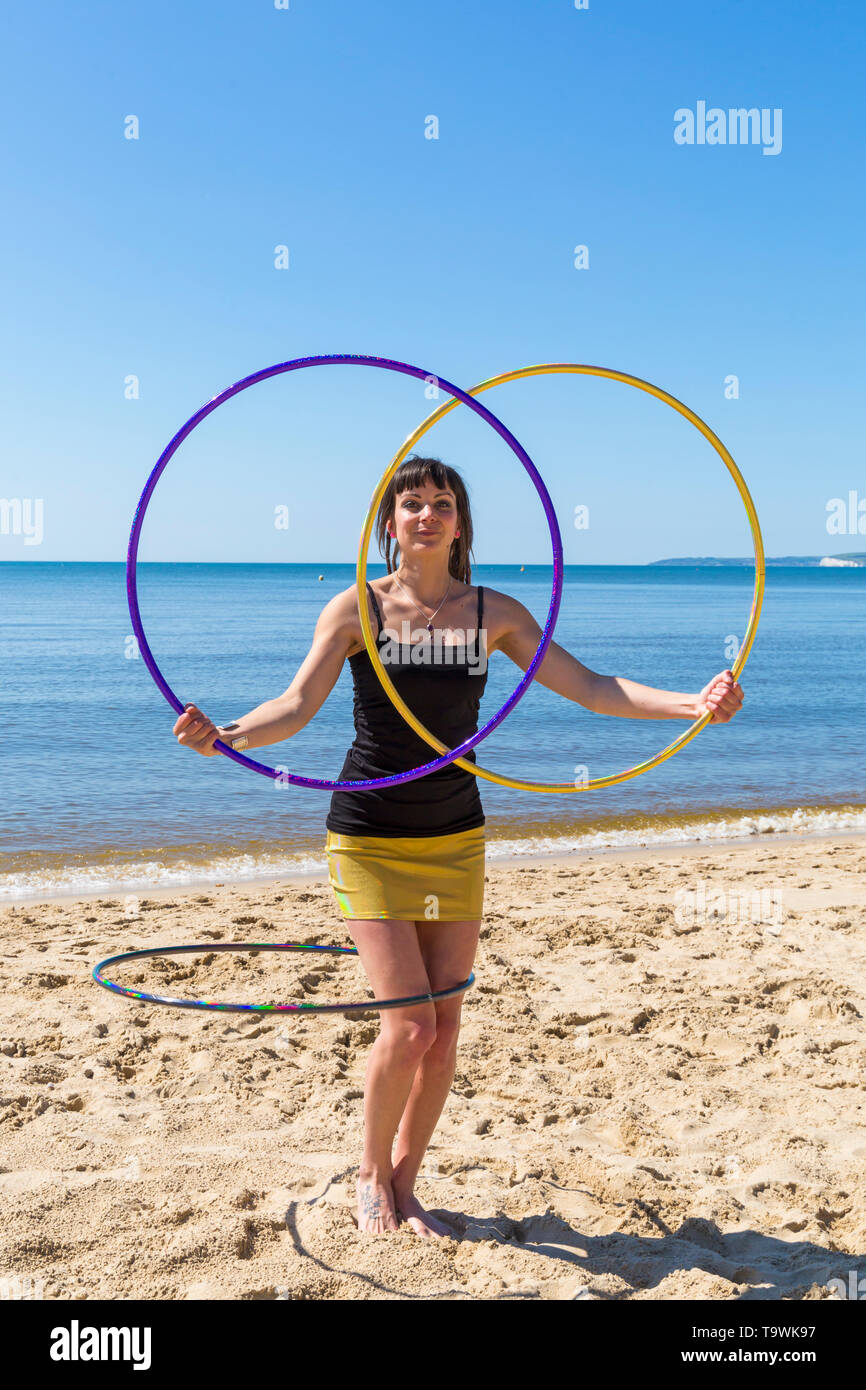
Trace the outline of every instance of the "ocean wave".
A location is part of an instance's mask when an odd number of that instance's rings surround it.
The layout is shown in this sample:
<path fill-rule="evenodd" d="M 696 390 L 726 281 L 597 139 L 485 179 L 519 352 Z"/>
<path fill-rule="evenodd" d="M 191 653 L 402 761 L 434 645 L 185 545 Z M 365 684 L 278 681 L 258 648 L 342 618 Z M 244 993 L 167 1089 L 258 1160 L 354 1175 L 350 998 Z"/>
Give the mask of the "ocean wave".
<path fill-rule="evenodd" d="M 830 833 L 866 831 L 866 807 L 822 808 L 791 809 L 687 820 L 667 820 L 663 818 L 637 826 L 611 826 L 584 833 L 487 840 L 487 859 L 501 859 L 534 855 L 557 855 L 588 850 L 621 849 L 709 842 L 743 840 L 772 835 L 816 836 Z"/>
<path fill-rule="evenodd" d="M 60 865 L 9 873 L 0 877 L 0 901 L 23 898 L 134 893 L 149 890 L 204 887 L 235 881 L 265 881 L 274 878 L 317 874 L 326 870 L 324 857 L 314 854 L 292 856 L 258 853 L 218 856 L 204 860 L 178 859 L 168 863 L 158 860 L 104 862 L 90 865 Z"/>
<path fill-rule="evenodd" d="M 178 858 L 169 862 L 153 859 L 46 865 L 0 875 L 0 902 L 74 896 L 133 894 L 149 890 L 189 889 L 326 874 L 328 864 L 318 848 L 289 855 L 259 849 L 254 853 Z M 487 835 L 486 853 L 489 862 L 597 851 L 744 840 L 772 836 L 818 836 L 866 831 L 866 806 L 835 807 L 821 807 L 720 813 L 691 819 L 660 816 L 640 823 L 606 825 L 581 832 L 525 835 Z"/>

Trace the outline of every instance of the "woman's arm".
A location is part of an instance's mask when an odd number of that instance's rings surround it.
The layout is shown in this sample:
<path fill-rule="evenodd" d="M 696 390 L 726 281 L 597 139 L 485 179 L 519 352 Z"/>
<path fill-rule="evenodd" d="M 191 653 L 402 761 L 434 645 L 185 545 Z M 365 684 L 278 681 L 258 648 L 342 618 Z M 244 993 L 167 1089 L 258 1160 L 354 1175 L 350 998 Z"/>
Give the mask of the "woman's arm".
<path fill-rule="evenodd" d="M 237 726 L 222 741 L 235 740 L 244 734 L 248 740 L 248 750 L 282 741 L 291 737 L 306 725 L 319 709 L 335 685 L 354 637 L 358 621 L 354 589 L 337 595 L 329 601 L 319 616 L 310 649 L 289 687 L 279 696 L 264 702 L 237 720 Z M 179 743 L 207 756 L 219 756 L 221 751 L 213 747 L 214 740 L 221 737 L 220 729 L 195 704 L 188 704 L 172 729 Z"/>
<path fill-rule="evenodd" d="M 742 705 L 743 693 L 730 671 L 720 673 L 698 694 L 662 690 L 640 684 L 624 677 L 602 675 L 585 666 L 553 640 L 534 676 L 539 683 L 594 712 L 613 716 L 644 719 L 681 719 L 694 721 L 710 709 L 714 712 L 712 722 L 727 722 Z M 497 594 L 497 630 L 494 648 L 502 650 L 523 670 L 527 669 L 541 640 L 542 630 L 524 605 L 509 596 Z"/>

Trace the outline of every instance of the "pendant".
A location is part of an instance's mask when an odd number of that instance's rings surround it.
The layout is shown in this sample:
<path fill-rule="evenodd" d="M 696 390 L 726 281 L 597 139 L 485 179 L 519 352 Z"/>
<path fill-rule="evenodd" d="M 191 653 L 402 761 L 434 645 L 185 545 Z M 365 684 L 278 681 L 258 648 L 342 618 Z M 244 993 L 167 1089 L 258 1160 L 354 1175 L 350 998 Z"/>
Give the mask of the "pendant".
<path fill-rule="evenodd" d="M 428 622 L 427 625 L 427 630 L 432 633 L 433 629 L 433 625 L 432 622 Z"/>

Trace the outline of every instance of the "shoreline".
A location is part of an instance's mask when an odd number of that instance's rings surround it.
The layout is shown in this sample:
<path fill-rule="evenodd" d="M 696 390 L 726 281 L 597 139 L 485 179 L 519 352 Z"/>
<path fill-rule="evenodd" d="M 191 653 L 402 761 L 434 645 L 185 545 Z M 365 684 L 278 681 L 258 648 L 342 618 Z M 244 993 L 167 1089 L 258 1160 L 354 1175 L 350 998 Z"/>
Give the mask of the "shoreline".
<path fill-rule="evenodd" d="M 849 845 L 861 840 L 866 861 L 866 829 L 832 829 L 808 831 L 769 831 L 756 835 L 715 839 L 700 839 L 632 845 L 591 846 L 565 851 L 530 852 L 495 856 L 488 852 L 486 870 L 488 881 L 492 871 L 502 870 L 574 867 L 598 858 L 626 866 L 632 862 L 641 862 L 651 855 L 662 863 L 677 855 L 695 856 L 731 851 L 735 853 L 775 845 L 810 844 L 819 845 L 838 840 Z M 203 877 L 131 888 L 122 885 L 81 892 L 38 893 L 0 899 L 0 909 L 35 906 L 41 903 L 63 906 L 79 903 L 92 903 L 102 899 L 147 897 L 156 901 L 204 892 L 254 892 L 280 886 L 289 887 L 311 885 L 328 887 L 327 869 L 317 871 L 284 869 L 273 873 L 218 881 Z"/>

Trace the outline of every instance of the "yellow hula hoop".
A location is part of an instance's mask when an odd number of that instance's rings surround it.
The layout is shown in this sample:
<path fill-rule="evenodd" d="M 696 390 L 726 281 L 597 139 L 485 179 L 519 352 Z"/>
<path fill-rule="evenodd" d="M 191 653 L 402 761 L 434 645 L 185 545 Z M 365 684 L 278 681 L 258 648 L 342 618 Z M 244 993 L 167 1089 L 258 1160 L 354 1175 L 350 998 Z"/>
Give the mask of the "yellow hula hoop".
<path fill-rule="evenodd" d="M 687 406 L 657 386 L 629 374 L 612 369 L 574 363 L 552 363 L 531 366 L 492 377 L 467 392 L 473 396 L 498 385 L 537 375 L 567 373 L 603 377 L 636 387 L 666 403 L 692 423 L 716 450 L 733 478 L 746 509 L 753 541 L 755 562 L 755 584 L 750 614 L 745 634 L 731 671 L 736 681 L 744 668 L 756 634 L 764 591 L 765 565 L 762 537 L 755 507 L 745 482 L 731 455 L 709 426 Z M 404 719 L 425 742 L 439 753 L 452 751 L 424 726 L 402 700 L 382 663 L 373 634 L 366 600 L 367 552 L 378 509 L 387 487 L 401 463 L 422 437 L 440 420 L 462 402 L 453 398 L 436 409 L 407 439 L 388 466 L 371 500 L 360 539 L 357 569 L 359 615 L 365 644 L 377 676 L 387 695 Z M 461 757 L 454 760 L 454 764 L 488 781 L 510 788 L 546 793 L 569 793 L 610 787 L 635 777 L 661 764 L 687 744 L 713 717 L 709 710 L 657 755 L 622 772 L 577 783 L 547 783 L 523 780 L 495 773 Z"/>

